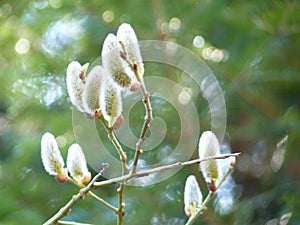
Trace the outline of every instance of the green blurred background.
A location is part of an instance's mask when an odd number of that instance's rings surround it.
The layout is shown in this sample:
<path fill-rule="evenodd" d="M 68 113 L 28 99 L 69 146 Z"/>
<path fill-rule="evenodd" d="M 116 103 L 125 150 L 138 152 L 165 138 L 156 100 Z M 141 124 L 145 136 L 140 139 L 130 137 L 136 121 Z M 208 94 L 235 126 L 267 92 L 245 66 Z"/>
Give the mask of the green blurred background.
<path fill-rule="evenodd" d="M 60 0 L 22 1 L 10 0 L 0 2 L 0 215 L 0 225 L 31 224 L 41 224 L 58 210 L 78 190 L 70 184 L 59 184 L 44 171 L 40 158 L 40 140 L 43 133 L 49 131 L 59 137 L 59 145 L 65 157 L 68 147 L 74 142 L 71 105 L 66 93 L 65 80 L 66 67 L 70 61 L 77 60 L 82 63 L 92 62 L 99 57 L 104 39 L 109 32 L 114 32 L 122 22 L 128 22 L 133 26 L 140 40 L 163 40 L 175 42 L 191 50 L 205 60 L 219 81 L 224 93 L 228 116 L 225 148 L 242 152 L 231 180 L 224 191 L 229 197 L 212 202 L 196 224 L 264 224 L 291 211 L 292 216 L 289 224 L 300 224 L 300 61 L 300 1 L 228 1 L 214 0 L 150 1 L 142 0 L 120 1 L 72 1 Z M 176 225 L 183 224 L 187 219 L 183 211 L 183 193 L 185 178 L 192 173 L 196 175 L 204 194 L 208 193 L 197 166 L 181 169 L 177 175 L 161 183 L 147 187 L 128 187 L 125 192 L 126 212 L 124 224 L 165 224 Z M 75 206 L 66 219 L 96 224 L 116 224 L 116 216 L 101 205 L 87 198 Z M 96 192 L 113 204 L 117 203 L 116 187 L 110 187 Z M 178 124 L 166 111 L 156 108 L 153 112 L 169 119 L 167 125 Z M 204 118 L 202 129 L 210 127 L 205 123 L 208 112 L 207 104 L 203 104 L 203 109 L 199 110 L 199 117 Z M 182 79 L 177 70 L 177 76 L 165 75 L 182 85 L 189 85 L 186 79 Z M 149 66 L 146 76 L 155 75 L 155 67 Z M 171 146 L 176 145 L 176 137 L 164 141 Z M 137 126 L 141 126 L 142 120 L 134 120 Z M 172 107 L 162 103 L 160 107 Z M 179 130 L 181 125 L 173 127 Z"/>

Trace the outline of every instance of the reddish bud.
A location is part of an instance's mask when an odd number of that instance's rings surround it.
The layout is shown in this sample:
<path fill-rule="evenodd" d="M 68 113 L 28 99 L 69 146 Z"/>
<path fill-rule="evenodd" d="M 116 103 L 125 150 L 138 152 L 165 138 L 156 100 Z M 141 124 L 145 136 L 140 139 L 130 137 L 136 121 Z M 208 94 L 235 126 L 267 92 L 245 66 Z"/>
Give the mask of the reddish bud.
<path fill-rule="evenodd" d="M 85 84 L 85 72 L 84 71 L 80 71 L 79 76 L 79 77 Z"/>
<path fill-rule="evenodd" d="M 98 109 L 95 111 L 94 118 L 100 118 L 100 117 L 102 114 L 101 109 Z"/>
<path fill-rule="evenodd" d="M 66 174 L 60 173 L 55 176 L 55 177 L 58 182 L 62 183 L 66 183 L 68 180 L 68 176 Z"/>
<path fill-rule="evenodd" d="M 207 184 L 208 188 L 211 192 L 216 192 L 217 186 L 216 188 L 216 184 L 213 180 L 212 182 L 208 182 Z"/>
<path fill-rule="evenodd" d="M 82 182 L 82 183 L 86 185 L 87 184 L 91 181 L 91 173 L 89 172 L 83 177 Z"/>

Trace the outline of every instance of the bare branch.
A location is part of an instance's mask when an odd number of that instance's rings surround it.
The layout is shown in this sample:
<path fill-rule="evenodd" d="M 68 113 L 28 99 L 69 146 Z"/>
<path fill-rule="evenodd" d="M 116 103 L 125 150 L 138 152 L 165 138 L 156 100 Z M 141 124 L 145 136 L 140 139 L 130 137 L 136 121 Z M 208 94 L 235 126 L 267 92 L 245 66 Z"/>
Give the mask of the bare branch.
<path fill-rule="evenodd" d="M 201 206 L 195 214 L 191 216 L 185 225 L 192 225 L 201 214 L 206 208 L 206 206 L 211 200 L 214 196 L 217 191 L 221 186 L 224 182 L 233 169 L 234 168 L 234 164 L 230 164 L 227 170 L 219 184 L 214 192 L 210 190 L 207 196 Z"/>
<path fill-rule="evenodd" d="M 200 163 L 204 161 L 215 159 L 224 159 L 233 156 L 233 157 L 237 157 L 242 153 L 234 153 L 230 154 L 224 154 L 216 156 L 204 158 L 202 159 L 197 159 L 184 162 L 179 162 L 172 164 L 151 169 L 135 173 L 136 174 L 128 174 L 124 176 L 113 178 L 103 181 L 94 183 L 94 187 L 100 187 L 115 184 L 115 183 L 126 182 L 132 179 L 140 177 L 148 176 L 155 173 L 162 172 L 172 169 L 174 169 L 182 167 Z"/>
<path fill-rule="evenodd" d="M 59 225 L 93 225 L 91 224 L 81 223 L 70 221 L 64 221 L 60 220 L 56 223 Z"/>
<path fill-rule="evenodd" d="M 140 86 L 143 97 L 143 101 L 146 111 L 145 122 L 144 120 L 143 128 L 142 128 L 139 140 L 136 144 L 136 150 L 134 158 L 133 165 L 131 173 L 133 174 L 136 173 L 137 169 L 137 166 L 139 157 L 142 153 L 142 146 L 146 139 L 145 135 L 146 135 L 147 130 L 149 129 L 149 125 L 152 120 L 153 120 L 152 109 L 150 99 L 150 94 L 147 90 L 143 79 L 139 77 L 138 71 L 136 69 L 134 70 L 138 80 L 139 81 L 141 85 Z M 136 68 L 138 67 L 133 67 Z"/>
<path fill-rule="evenodd" d="M 145 135 L 146 135 L 150 123 L 153 119 L 151 102 L 150 101 L 150 94 L 147 90 L 142 76 L 140 74 L 139 68 L 137 64 L 131 61 L 128 55 L 123 42 L 120 42 L 123 52 L 121 52 L 121 56 L 131 67 L 135 74 L 136 78 L 140 83 L 140 88 L 143 96 L 143 100 L 142 100 L 146 110 L 146 114 L 145 119 L 142 130 L 141 129 L 140 137 L 137 143 L 136 144 L 136 150 L 133 162 L 132 172 L 130 173 L 135 174 L 137 170 L 137 166 L 139 157 L 142 153 L 142 146 L 146 139 Z"/>
<path fill-rule="evenodd" d="M 87 186 L 81 189 L 80 189 L 78 193 L 72 196 L 72 197 L 58 212 L 43 224 L 43 225 L 62 224 L 69 224 L 62 221 L 58 222 L 59 220 L 60 219 L 68 215 L 71 210 L 72 206 L 77 202 L 84 199 L 84 197 L 87 193 L 92 196 L 95 197 L 95 193 L 94 195 L 90 190 L 91 189 L 98 178 L 103 175 L 104 172 L 107 167 L 107 165 L 105 164 L 103 164 L 103 168 L 92 180 Z M 118 209 L 117 209 L 97 196 L 98 198 L 98 202 L 100 198 L 101 203 L 118 213 Z M 70 224 L 74 224 L 74 221 L 73 223 Z"/>

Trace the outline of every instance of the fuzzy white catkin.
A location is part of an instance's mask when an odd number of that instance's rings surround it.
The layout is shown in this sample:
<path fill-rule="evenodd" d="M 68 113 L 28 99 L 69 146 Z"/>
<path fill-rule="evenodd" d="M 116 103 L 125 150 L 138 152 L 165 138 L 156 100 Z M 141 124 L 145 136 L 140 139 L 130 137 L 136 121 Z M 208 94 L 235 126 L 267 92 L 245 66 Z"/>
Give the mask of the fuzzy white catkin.
<path fill-rule="evenodd" d="M 101 91 L 100 98 L 100 107 L 102 111 L 102 113 L 105 119 L 109 123 L 109 127 L 113 127 L 114 124 L 119 116 L 121 115 L 122 111 L 122 105 L 121 92 L 119 87 L 109 80 L 107 80 Z"/>
<path fill-rule="evenodd" d="M 202 159 L 208 157 L 212 157 L 218 155 L 220 155 L 220 146 L 217 138 L 213 132 L 209 131 L 206 131 L 202 133 L 202 134 L 199 141 L 199 159 Z M 220 167 L 217 160 L 210 160 L 208 161 L 204 161 L 200 163 L 200 170 L 201 170 L 206 182 L 216 181 L 218 179 L 220 172 Z"/>
<path fill-rule="evenodd" d="M 123 52 L 122 46 L 121 46 L 117 37 L 113 34 L 109 34 L 104 41 L 103 45 L 102 54 L 102 59 L 103 67 L 107 69 L 108 71 L 112 76 L 114 81 L 122 88 L 130 90 L 132 83 L 136 81 L 135 75 L 134 73 L 127 62 L 122 58 L 121 57 L 121 52 Z"/>
<path fill-rule="evenodd" d="M 51 175 L 55 175 L 66 172 L 64 170 L 64 161 L 62 157 L 55 138 L 51 133 L 47 132 L 42 136 L 41 143 L 41 156 L 43 165 L 46 171 Z"/>
<path fill-rule="evenodd" d="M 99 97 L 101 88 L 107 74 L 102 66 L 95 66 L 88 74 L 86 80 L 85 86 L 83 91 L 82 98 L 83 108 L 85 112 L 91 115 L 94 115 L 95 111 L 99 109 Z"/>
<path fill-rule="evenodd" d="M 117 37 L 119 41 L 123 42 L 124 46 L 125 49 L 131 62 L 135 63 L 138 66 L 141 78 L 143 76 L 144 70 L 143 60 L 142 59 L 137 37 L 133 28 L 129 25 L 130 24 L 124 23 L 119 26 L 117 33 Z"/>
<path fill-rule="evenodd" d="M 88 168 L 87 167 L 86 160 L 81 147 L 80 145 L 75 143 L 70 146 L 68 150 L 67 161 L 67 168 L 70 174 L 73 178 L 73 179 L 79 183 L 82 183 L 82 181 L 87 174 L 89 174 Z"/>
<path fill-rule="evenodd" d="M 199 208 L 202 203 L 203 197 L 198 184 L 195 176 L 194 175 L 190 175 L 187 179 L 185 184 L 184 197 L 184 207 L 186 214 L 192 213 L 190 214 L 192 214 L 196 212 L 197 208 Z"/>
<path fill-rule="evenodd" d="M 82 79 L 80 78 L 80 74 L 85 72 L 88 66 L 88 64 L 81 66 L 79 62 L 75 61 L 73 61 L 68 65 L 67 70 L 66 81 L 68 93 L 71 101 L 72 103 L 79 111 L 84 112 L 82 101 L 82 95 L 84 87 L 84 83 Z"/>

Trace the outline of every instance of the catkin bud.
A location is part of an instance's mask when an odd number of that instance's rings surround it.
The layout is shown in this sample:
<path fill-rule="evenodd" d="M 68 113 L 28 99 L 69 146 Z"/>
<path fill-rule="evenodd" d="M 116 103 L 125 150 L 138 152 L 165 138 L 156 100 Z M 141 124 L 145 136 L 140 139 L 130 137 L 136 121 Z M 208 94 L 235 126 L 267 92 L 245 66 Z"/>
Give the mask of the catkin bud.
<path fill-rule="evenodd" d="M 102 111 L 102 113 L 105 119 L 108 123 L 109 127 L 113 127 L 113 126 L 117 120 L 121 115 L 122 109 L 122 102 L 120 88 L 108 79 L 107 81 L 103 87 L 100 94 L 100 104 L 99 104 Z"/>
<path fill-rule="evenodd" d="M 82 98 L 83 108 L 85 112 L 86 113 L 92 117 L 96 117 L 98 115 L 96 115 L 99 111 L 99 98 L 101 87 L 103 83 L 104 80 L 106 79 L 107 73 L 103 67 L 100 66 L 96 66 L 88 73 L 85 86 L 83 91 Z"/>
<path fill-rule="evenodd" d="M 42 137 L 41 142 L 41 156 L 43 165 L 46 171 L 51 175 L 53 175 L 61 177 L 67 177 L 67 172 L 65 168 L 64 167 L 64 162 L 54 136 L 50 133 L 46 132 Z"/>
<path fill-rule="evenodd" d="M 113 78 L 114 82 L 120 86 L 122 88 L 130 90 L 130 89 L 132 85 L 136 80 L 135 74 L 134 73 L 130 67 L 130 66 L 122 56 L 123 55 L 124 55 L 122 46 L 120 44 L 117 37 L 113 34 L 109 34 L 106 38 L 103 44 L 102 55 L 102 61 L 104 68 L 108 68 L 107 69 Z"/>
<path fill-rule="evenodd" d="M 84 87 L 85 81 L 85 75 L 87 68 L 89 64 L 88 63 L 82 66 L 76 61 L 73 61 L 68 65 L 67 70 L 66 81 L 68 93 L 71 101 L 72 103 L 79 111 L 84 112 L 82 101 L 82 95 Z"/>
<path fill-rule="evenodd" d="M 189 217 L 195 214 L 202 203 L 202 194 L 201 192 L 195 176 L 191 175 L 187 178 L 184 192 L 184 209 L 187 216 Z"/>
<path fill-rule="evenodd" d="M 80 146 L 81 145 L 74 143 L 76 144 L 71 145 L 68 150 L 67 161 L 67 167 L 70 174 L 74 180 L 80 184 L 85 184 L 89 182 L 91 178 L 91 174 L 88 170 L 85 157 Z"/>
<path fill-rule="evenodd" d="M 60 183 L 63 183 L 68 182 L 69 178 L 67 174 L 67 171 L 66 174 L 62 173 L 58 174 L 55 176 L 56 180 Z"/>
<path fill-rule="evenodd" d="M 202 133 L 202 134 L 199 141 L 199 159 L 202 159 L 208 157 L 212 157 L 220 154 L 220 146 L 218 141 L 214 133 L 210 131 L 206 131 Z M 216 186 L 217 179 L 219 178 L 220 172 L 220 168 L 219 164 L 217 160 L 208 160 L 200 163 L 200 169 L 206 181 L 209 185 L 210 188 L 211 186 L 211 191 L 214 191 Z"/>
<path fill-rule="evenodd" d="M 136 65 L 135 70 L 136 68 L 140 76 L 142 79 L 144 71 L 144 67 L 142 59 L 138 42 L 137 37 L 134 30 L 129 24 L 125 23 L 124 23 L 119 26 L 117 33 L 117 37 L 121 43 L 122 43 L 129 58 L 132 63 Z"/>

